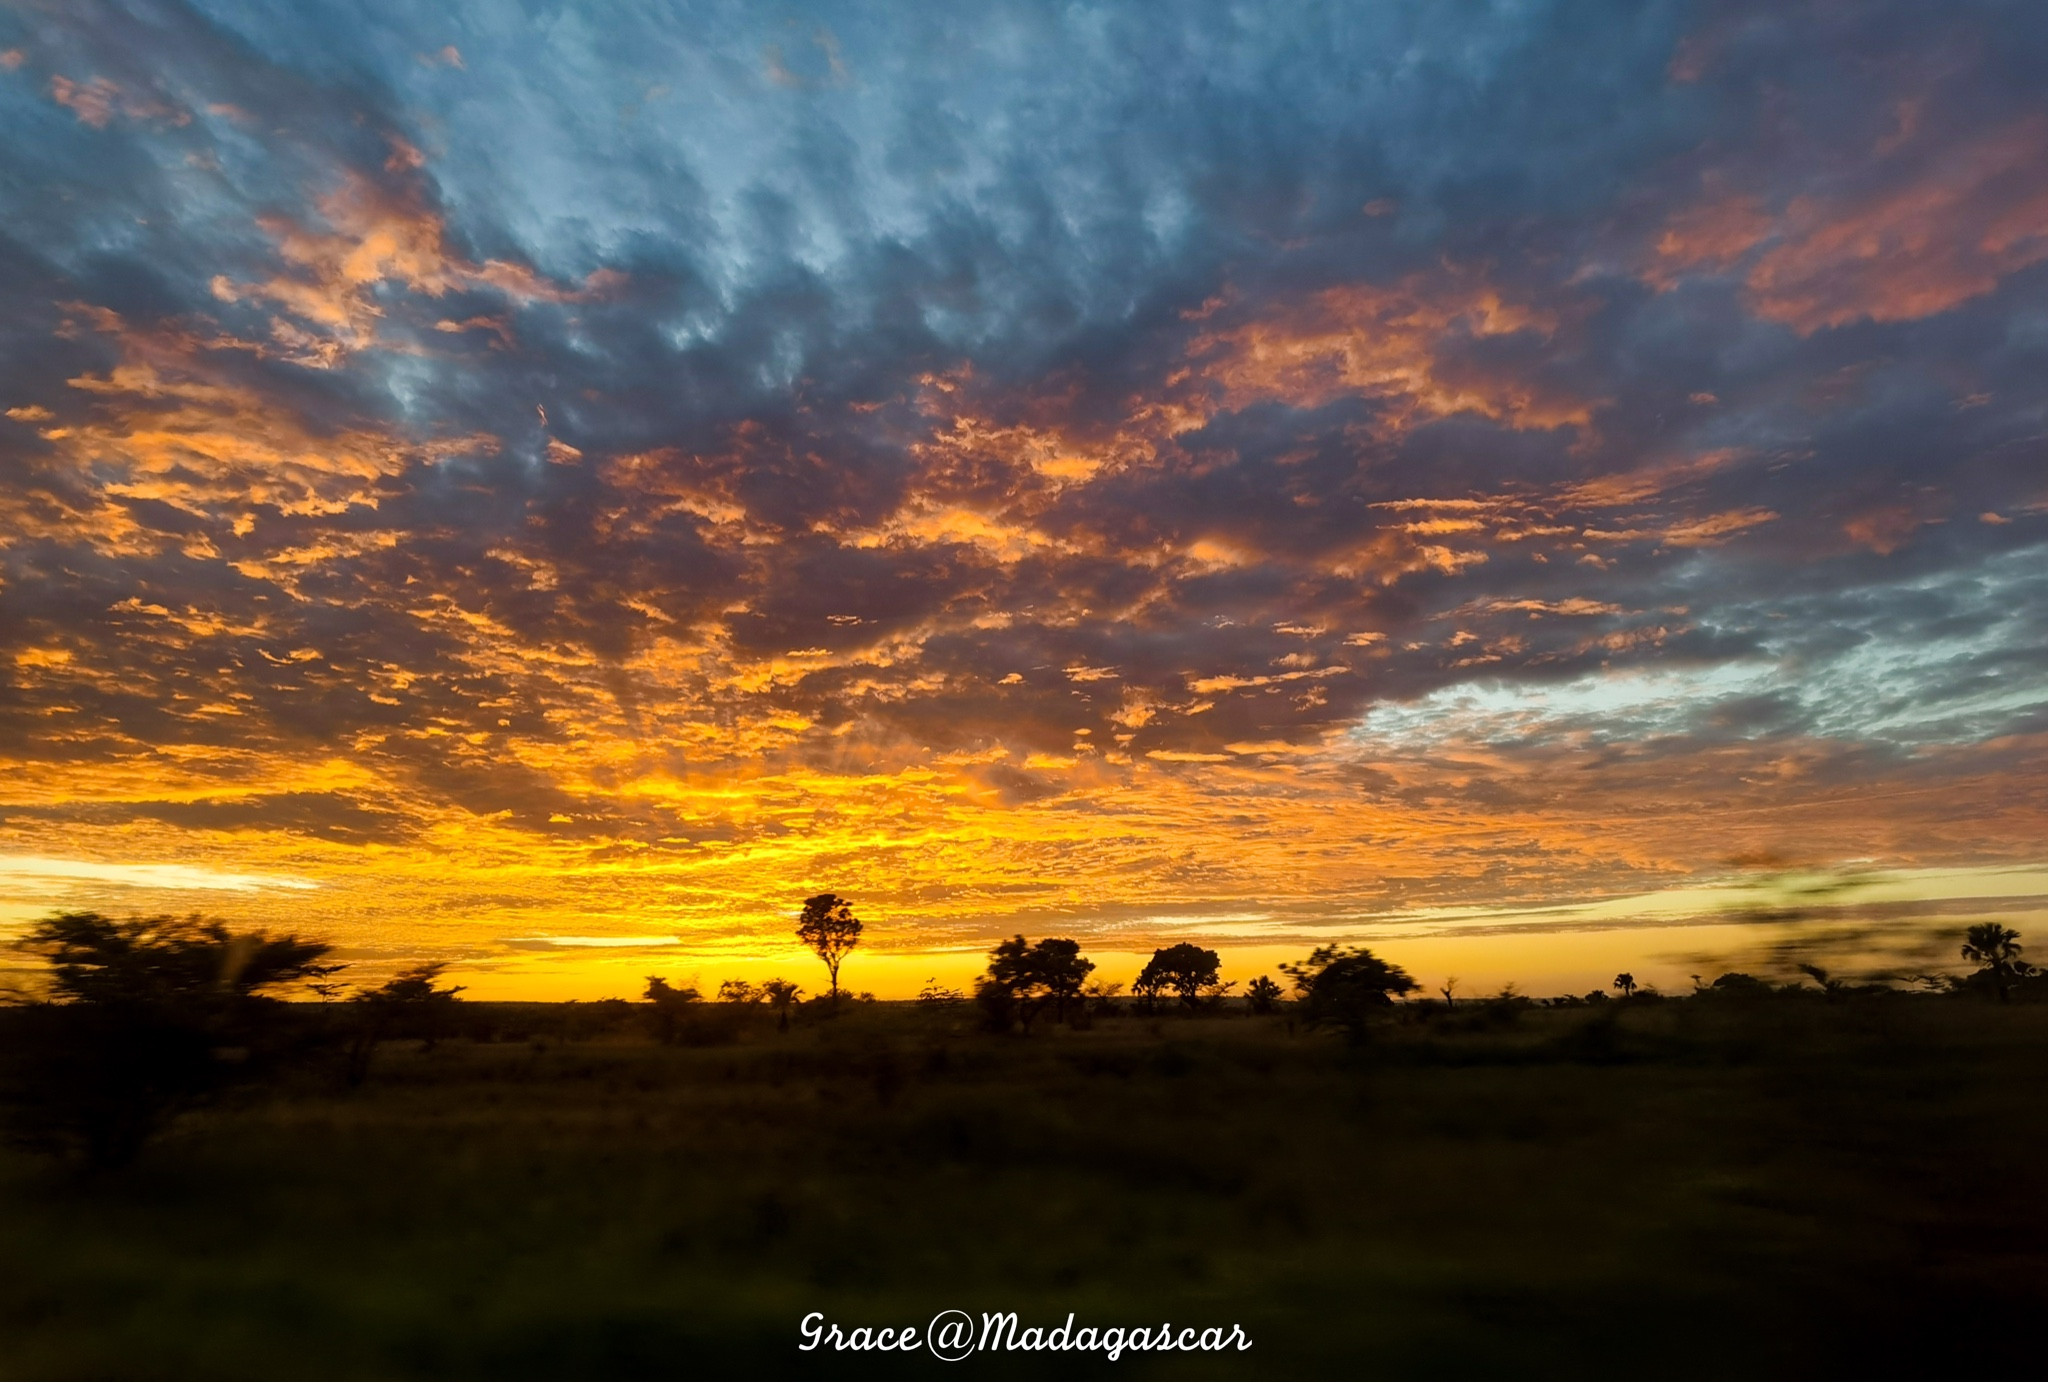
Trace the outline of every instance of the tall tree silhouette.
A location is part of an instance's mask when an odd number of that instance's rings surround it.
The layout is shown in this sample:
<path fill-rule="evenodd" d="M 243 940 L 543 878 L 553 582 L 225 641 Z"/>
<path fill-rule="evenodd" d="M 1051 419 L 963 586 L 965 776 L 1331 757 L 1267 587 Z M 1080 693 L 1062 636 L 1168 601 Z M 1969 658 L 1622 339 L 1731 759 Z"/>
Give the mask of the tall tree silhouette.
<path fill-rule="evenodd" d="M 825 893 L 806 899 L 796 930 L 797 937 L 826 964 L 830 977 L 830 996 L 835 1002 L 839 992 L 837 983 L 840 966 L 846 954 L 859 944 L 864 925 L 854 916 L 850 903 L 835 894 Z"/>
<path fill-rule="evenodd" d="M 1632 997 L 1638 986 L 1631 972 L 1622 972 L 1612 981 L 1612 986 L 1620 990 L 1624 998 Z"/>
<path fill-rule="evenodd" d="M 2032 967 L 2019 959 L 2022 949 L 2019 932 L 2000 924 L 1988 922 L 1969 927 L 1961 951 L 1962 958 L 1980 966 L 1976 978 L 1993 986 L 2001 1002 L 2009 1001 L 2009 992 L 2014 980 L 2031 972 Z"/>

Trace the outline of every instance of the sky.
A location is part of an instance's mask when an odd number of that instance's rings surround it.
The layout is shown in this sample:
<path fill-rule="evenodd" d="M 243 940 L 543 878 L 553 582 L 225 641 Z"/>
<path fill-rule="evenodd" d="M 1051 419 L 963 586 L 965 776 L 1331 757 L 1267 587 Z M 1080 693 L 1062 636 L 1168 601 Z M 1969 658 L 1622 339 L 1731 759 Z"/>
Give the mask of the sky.
<path fill-rule="evenodd" d="M 1810 941 L 1925 965 L 1968 920 L 2048 918 L 2048 11 L 2032 3 L 1483 3 L 1177 6 L 14 0 L 0 12 L 0 921 L 16 928 L 56 908 L 206 914 L 331 938 L 361 974 L 441 958 L 480 996 L 630 996 L 641 974 L 823 977 L 789 935 L 806 895 L 842 893 L 869 925 L 845 980 L 891 997 L 969 978 L 1002 935 L 1075 935 L 1116 979 L 1159 943 L 1218 946 L 1238 979 L 1318 943 L 1364 939 L 1424 977 L 1576 990 Z"/>

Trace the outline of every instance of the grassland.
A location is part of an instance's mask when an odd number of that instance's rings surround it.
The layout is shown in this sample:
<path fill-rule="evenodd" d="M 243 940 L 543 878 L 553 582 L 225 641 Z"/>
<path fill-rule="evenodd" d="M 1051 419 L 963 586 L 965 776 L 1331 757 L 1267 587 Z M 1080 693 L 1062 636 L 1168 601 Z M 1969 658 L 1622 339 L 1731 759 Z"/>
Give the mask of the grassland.
<path fill-rule="evenodd" d="M 1274 1017 L 1126 1017 L 1019 1038 L 977 1032 L 970 1009 L 863 1003 L 781 1033 L 764 1010 L 746 1012 L 729 1045 L 666 1046 L 598 1013 L 469 1005 L 470 1037 L 386 1044 L 360 1090 L 311 1065 L 279 1087 L 187 1115 L 131 1169 L 86 1180 L 28 1154 L 0 1153 L 0 1377 L 12 1379 L 527 1379 L 945 1373 L 929 1358 L 800 1355 L 797 1321 L 813 1309 L 847 1325 L 922 1323 L 943 1308 L 1017 1310 L 1027 1323 L 1243 1325 L 1255 1347 L 1245 1355 L 1127 1355 L 1113 1364 L 1011 1357 L 951 1365 L 975 1375 L 1470 1377 L 1640 1371 L 1673 1377 L 1896 1375 L 1903 1365 L 1968 1368 L 2034 1352 L 2048 1305 L 2048 1202 L 2038 1158 L 2048 1139 L 2048 1007 L 1904 997 L 1846 1003 L 1697 1001 L 1490 1014 L 1476 1008 L 1388 1026 L 1361 1049 Z"/>

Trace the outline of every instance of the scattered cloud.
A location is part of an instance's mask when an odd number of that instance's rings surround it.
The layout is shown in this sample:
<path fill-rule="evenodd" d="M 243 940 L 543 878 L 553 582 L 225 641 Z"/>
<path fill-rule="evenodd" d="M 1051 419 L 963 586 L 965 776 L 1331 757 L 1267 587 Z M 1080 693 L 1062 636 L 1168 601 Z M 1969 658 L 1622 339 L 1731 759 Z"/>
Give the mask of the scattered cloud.
<path fill-rule="evenodd" d="M 888 6 L 857 28 L 737 9 L 673 24 L 621 11 L 598 36 L 529 19 L 149 6 L 148 42 L 87 6 L 43 11 L 33 43 L 0 54 L 26 136 L 0 151 L 16 204 L 0 262 L 1 838 L 35 895 L 151 905 L 192 892 L 254 918 L 280 898 L 313 899 L 378 945 L 436 926 L 482 950 L 769 942 L 806 889 L 856 893 L 926 944 L 968 946 L 1036 919 L 1081 931 L 1123 915 L 1343 917 L 1655 893 L 1799 833 L 1812 857 L 1980 866 L 2037 857 L 2046 802 L 2040 389 L 2048 230 L 2037 16 L 1798 3 L 1753 24 L 1740 4 L 1657 13 L 1599 37 L 1541 5 L 1471 25 L 1427 6 L 1374 8 L 1343 28 L 1198 4 L 1169 17 L 1036 11 L 1003 28 Z"/>

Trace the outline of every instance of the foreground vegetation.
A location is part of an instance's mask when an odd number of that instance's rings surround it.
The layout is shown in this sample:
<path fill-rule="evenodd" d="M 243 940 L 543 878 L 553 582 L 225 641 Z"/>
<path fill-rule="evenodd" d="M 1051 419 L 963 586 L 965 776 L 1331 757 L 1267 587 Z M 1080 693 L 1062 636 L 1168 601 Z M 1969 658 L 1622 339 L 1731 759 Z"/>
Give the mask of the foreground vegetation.
<path fill-rule="evenodd" d="M 921 1323 L 943 1308 L 1016 1310 L 1028 1320 L 1243 1325 L 1256 1347 L 1245 1356 L 1128 1355 L 1100 1369 L 1151 1376 L 1490 1375 L 1625 1367 L 1678 1377 L 1819 1376 L 2032 1357 L 2048 1297 L 2048 1209 L 2036 1166 L 2048 1125 L 2048 1006 L 1959 996 L 1826 996 L 1731 987 L 1696 998 L 1546 1008 L 1511 1002 L 1403 1005 L 1357 1044 L 1283 1003 L 1269 1016 L 1174 1005 L 996 1033 L 974 1002 L 807 1004 L 705 1004 L 662 1040 L 649 1005 L 445 1004 L 445 1030 L 381 1038 L 366 1076 L 350 1086 L 347 1048 L 313 1040 L 340 1006 L 290 1005 L 273 1026 L 306 1058 L 278 1063 L 264 1082 L 224 1082 L 129 1166 L 92 1173 L 30 1152 L 0 1153 L 0 1373 L 11 1379 L 584 1378 L 934 1370 L 933 1360 L 798 1354 L 797 1321 L 814 1309 L 846 1323 Z M 1045 1373 L 1046 1360 L 975 1359 L 976 1374 Z M 18 1050 L 38 1010 L 0 1011 L 0 1032 Z"/>

